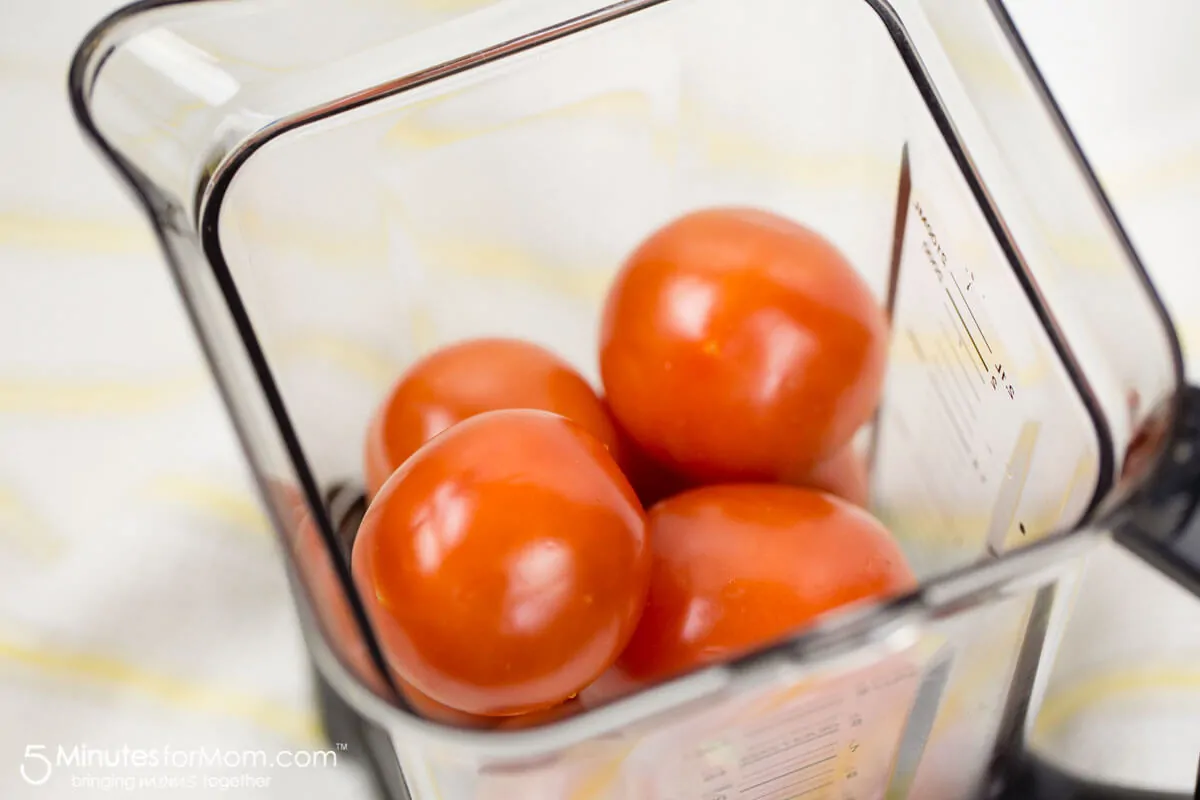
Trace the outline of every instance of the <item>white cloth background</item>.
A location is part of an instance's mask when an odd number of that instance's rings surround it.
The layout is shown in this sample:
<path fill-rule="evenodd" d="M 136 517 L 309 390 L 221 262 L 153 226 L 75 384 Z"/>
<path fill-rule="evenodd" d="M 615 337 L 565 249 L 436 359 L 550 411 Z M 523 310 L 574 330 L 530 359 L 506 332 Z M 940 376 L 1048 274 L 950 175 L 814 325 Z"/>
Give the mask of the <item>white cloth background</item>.
<path fill-rule="evenodd" d="M 0 511 L 0 798 L 90 797 L 108 794 L 58 781 L 34 789 L 17 771 L 29 745 L 233 750 L 323 749 L 311 700 L 306 659 L 273 541 L 250 487 L 243 461 L 146 223 L 74 126 L 66 101 L 65 76 L 68 57 L 88 27 L 116 5 L 109 0 L 0 0 Z M 1013 12 L 1107 186 L 1197 357 L 1200 318 L 1193 229 L 1200 207 L 1200 7 L 1191 0 L 1066 0 L 1056 3 L 1011 0 Z M 1185 665 L 1200 663 L 1200 607 L 1113 549 L 1100 554 L 1087 579 L 1071 638 L 1088 645 L 1065 654 L 1062 669 L 1079 673 L 1047 701 L 1052 717 L 1038 737 L 1070 764 L 1103 775 L 1184 787 L 1200 750 L 1196 708 L 1200 677 Z M 343 760 L 335 769 L 269 770 L 270 786 L 237 790 L 240 798 L 366 797 L 365 777 Z M 1138 644 L 1132 655 L 1120 655 L 1121 640 Z"/>

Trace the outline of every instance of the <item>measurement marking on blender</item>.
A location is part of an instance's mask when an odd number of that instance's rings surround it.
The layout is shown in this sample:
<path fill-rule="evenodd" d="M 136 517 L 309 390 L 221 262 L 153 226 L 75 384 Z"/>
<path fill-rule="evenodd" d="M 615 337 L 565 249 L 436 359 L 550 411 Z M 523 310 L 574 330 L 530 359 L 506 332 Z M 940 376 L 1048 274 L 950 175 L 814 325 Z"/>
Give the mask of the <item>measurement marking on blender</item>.
<path fill-rule="evenodd" d="M 911 473 L 916 480 L 922 507 L 930 514 L 939 526 L 944 527 L 949 526 L 950 518 L 942 506 L 935 499 L 940 496 L 940 487 L 933 476 L 939 474 L 929 467 L 919 455 L 914 455 L 915 468 Z M 888 421 L 898 433 L 911 442 L 914 436 L 905 421 L 903 415 L 889 415 Z M 920 453 L 916 448 L 909 448 L 915 453 Z"/>
<path fill-rule="evenodd" d="M 971 343 L 986 373 L 988 370 L 988 365 L 986 360 L 983 356 L 974 337 L 966 323 L 957 304 L 948 288 L 943 287 L 947 297 L 953 308 L 963 329 Z"/>
<path fill-rule="evenodd" d="M 970 456 L 971 449 L 961 428 L 956 415 L 950 403 L 946 397 L 940 385 L 939 379 L 935 376 L 931 375 L 930 384 L 941 402 L 947 417 L 950 421 L 965 455 Z"/>
<path fill-rule="evenodd" d="M 796 794 L 787 794 L 769 799 L 771 800 L 796 800 L 799 798 L 804 797 L 823 790 L 833 785 L 833 781 L 828 781 L 813 787 L 803 790 Z M 799 788 L 799 785 L 792 787 L 788 787 L 786 791 L 790 792 Z"/>
<path fill-rule="evenodd" d="M 790 785 L 768 789 L 765 793 L 752 796 L 746 800 L 790 800 L 819 791 L 833 784 L 832 780 L 827 780 L 835 773 L 831 770 L 801 780 Z M 810 781 L 826 781 L 817 785 L 802 789 Z"/>
<path fill-rule="evenodd" d="M 797 741 L 795 737 L 778 744 L 747 756 L 743 756 L 739 761 L 739 767 L 744 768 L 750 767 L 796 748 L 810 743 L 815 739 L 821 738 L 824 734 L 820 732 L 813 732 Z M 806 758 L 816 754 L 826 748 L 822 747 L 809 752 L 789 757 L 784 761 Z M 772 764 L 765 767 L 767 769 L 773 769 L 778 765 Z"/>
<path fill-rule="evenodd" d="M 789 751 L 810 743 L 814 739 L 826 738 L 827 734 L 806 736 L 807 741 L 793 742 L 758 753 L 752 758 L 743 758 L 739 763 L 739 768 L 744 769 L 757 765 L 756 769 L 745 777 L 751 780 L 780 768 L 805 759 L 811 758 L 821 753 L 831 745 L 796 755 L 788 755 Z M 785 757 L 779 761 L 772 760 L 781 755 Z"/>
<path fill-rule="evenodd" d="M 768 775 L 772 776 L 780 770 L 791 768 L 817 758 L 834 757 L 836 742 L 828 742 L 824 745 L 798 753 L 793 752 L 820 739 L 827 740 L 838 733 L 839 726 L 835 723 L 826 725 L 815 731 L 810 731 L 806 736 L 794 736 L 787 740 L 769 745 L 763 749 L 741 757 L 737 765 L 741 783 L 764 780 Z M 753 750 L 755 743 L 752 739 L 744 744 Z M 744 771 L 749 764 L 757 767 L 751 772 Z"/>
<path fill-rule="evenodd" d="M 837 755 L 832 755 L 800 766 L 774 776 L 770 778 L 748 786 L 739 790 L 742 794 L 797 774 L 836 759 Z"/>
<path fill-rule="evenodd" d="M 966 351 L 966 341 L 963 337 L 960 328 L 951 312 L 948 306 L 943 305 L 947 319 L 948 319 L 954 332 L 953 337 L 964 351 Z M 983 385 L 988 386 L 988 380 L 986 363 L 982 372 L 973 360 L 968 359 Z"/>
<path fill-rule="evenodd" d="M 931 372 L 929 376 L 929 384 L 937 395 L 949 420 L 959 442 L 962 454 L 966 462 L 982 483 L 987 483 L 987 477 L 976 453 L 969 440 L 968 432 L 977 430 L 971 423 L 974 414 L 965 414 L 971 419 L 960 419 L 954 404 L 948 399 L 946 391 L 943 387 L 943 373 Z"/>
<path fill-rule="evenodd" d="M 816 724 L 821 726 L 799 738 L 794 734 L 790 737 L 778 742 L 771 747 L 743 756 L 741 763 L 742 767 L 752 766 L 756 762 L 777 754 L 811 742 L 814 737 L 818 738 L 832 728 L 836 731 L 836 722 L 824 721 Z M 774 735 L 770 731 L 785 725 L 794 724 L 798 719 L 790 717 L 765 728 L 748 731 L 748 738 L 754 739 L 763 738 Z"/>
<path fill-rule="evenodd" d="M 954 355 L 953 349 L 949 347 L 944 339 L 939 341 L 938 346 L 939 351 L 943 356 L 946 372 L 951 373 L 949 383 L 956 388 L 955 397 L 959 400 L 966 416 L 974 421 L 976 408 L 979 401 L 979 397 L 961 363 Z M 975 402 L 971 403 L 971 398 L 967 396 L 966 390 L 962 388 L 964 380 L 974 394 Z M 959 361 L 957 371 L 950 365 L 951 361 Z"/>
<path fill-rule="evenodd" d="M 775 764 L 767 765 L 762 769 L 746 775 L 747 780 L 757 780 L 777 769 L 789 768 L 800 762 L 831 752 L 835 749 L 835 743 L 830 743 L 825 745 L 798 755 L 793 757 L 787 758 Z"/>
<path fill-rule="evenodd" d="M 767 734 L 772 730 L 793 724 L 809 715 L 809 711 L 804 714 L 788 715 L 772 722 L 762 724 L 749 729 L 747 733 L 753 738 Z M 838 726 L 836 722 L 836 716 L 830 716 L 819 722 L 814 722 L 815 726 L 819 726 L 814 733 L 819 733 L 830 728 Z M 837 702 L 814 710 L 822 712 L 841 704 L 841 699 Z"/>
<path fill-rule="evenodd" d="M 938 332 L 942 335 L 940 343 L 943 349 L 949 353 L 954 362 L 958 367 L 958 372 L 962 380 L 971 390 L 971 395 L 976 403 L 967 402 L 973 408 L 980 400 L 979 390 L 974 387 L 974 382 L 971 378 L 971 373 L 959 352 L 959 348 L 954 347 L 954 331 L 947 329 L 945 322 L 937 325 Z"/>
<path fill-rule="evenodd" d="M 778 727 L 789 724 L 797 720 L 810 715 L 836 708 L 842 704 L 842 698 L 835 698 L 829 699 L 823 699 L 819 702 L 799 707 L 782 718 L 770 720 L 751 727 L 748 732 L 751 735 L 761 734 Z"/>
<path fill-rule="evenodd" d="M 966 298 L 964 292 L 952 272 L 950 276 L 966 308 L 976 327 L 985 346 L 991 355 L 993 353 L 992 349 L 971 307 L 969 302 Z M 970 281 L 967 286 L 970 287 Z"/>
<path fill-rule="evenodd" d="M 959 396 L 962 400 L 962 408 L 967 409 L 967 414 L 973 421 L 976 416 L 976 410 L 979 406 L 979 391 L 971 381 L 971 375 L 967 373 L 966 367 L 962 366 L 962 361 L 951 346 L 946 343 L 946 339 L 943 339 L 938 347 L 946 360 L 948 371 L 954 373 L 956 379 L 949 382 L 959 389 Z M 953 362 L 958 368 L 948 366 Z M 966 395 L 970 390 L 970 396 Z M 970 402 L 973 396 L 974 402 Z"/>
<path fill-rule="evenodd" d="M 991 387 L 995 390 L 999 390 L 1002 386 L 1011 399 L 1015 399 L 1015 388 L 1013 384 L 1007 381 L 1007 375 L 1006 371 L 1002 365 L 998 363 L 995 366 L 995 373 L 991 378 Z"/>

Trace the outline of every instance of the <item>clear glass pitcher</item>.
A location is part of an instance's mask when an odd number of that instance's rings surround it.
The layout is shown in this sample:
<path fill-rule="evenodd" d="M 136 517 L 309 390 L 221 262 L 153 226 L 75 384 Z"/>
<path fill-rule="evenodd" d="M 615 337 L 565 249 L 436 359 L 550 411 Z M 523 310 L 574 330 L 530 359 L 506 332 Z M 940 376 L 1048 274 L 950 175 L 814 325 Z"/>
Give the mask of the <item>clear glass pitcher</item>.
<path fill-rule="evenodd" d="M 396 797 L 677 800 L 820 798 L 1102 797 L 1109 790 L 1054 771 L 1024 748 L 1083 558 L 1111 536 L 1190 587 L 1197 586 L 1200 531 L 1188 525 L 1200 485 L 1197 397 L 1183 385 L 1179 344 L 1163 307 L 998 0 L 245 0 L 147 1 L 105 19 L 82 43 L 71 70 L 71 92 L 79 122 L 139 197 L 154 225 L 284 547 L 313 659 L 323 680 L 329 725 L 368 754 L 385 789 Z M 819 229 L 853 261 L 891 315 L 891 357 L 883 405 L 862 443 L 872 462 L 872 508 L 899 539 L 923 583 L 913 594 L 836 613 L 780 645 L 528 730 L 468 731 L 426 721 L 398 700 L 348 577 L 347 562 L 361 503 L 360 446 L 372 409 L 406 364 L 443 343 L 480 335 L 521 336 L 562 354 L 594 381 L 599 311 L 606 285 L 628 251 L 653 229 L 686 211 L 715 204 L 765 207 Z"/>

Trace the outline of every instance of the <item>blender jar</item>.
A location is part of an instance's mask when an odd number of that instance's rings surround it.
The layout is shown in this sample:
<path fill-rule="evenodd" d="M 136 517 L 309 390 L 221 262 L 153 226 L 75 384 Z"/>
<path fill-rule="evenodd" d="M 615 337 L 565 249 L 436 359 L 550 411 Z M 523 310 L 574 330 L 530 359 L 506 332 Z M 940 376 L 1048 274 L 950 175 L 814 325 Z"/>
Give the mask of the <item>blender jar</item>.
<path fill-rule="evenodd" d="M 83 42 L 72 68 L 71 93 L 80 123 L 141 199 L 164 249 L 283 546 L 331 721 L 367 752 L 388 792 L 420 798 L 779 798 L 970 797 L 1013 786 L 1021 797 L 1068 779 L 1022 753 L 1082 561 L 1098 540 L 1112 536 L 1184 582 L 1196 579 L 1192 397 L 1182 387 L 1179 344 L 1163 309 L 998 0 L 761 0 L 352 0 L 148 0 L 106 19 Z M 360 447 L 373 407 L 408 363 L 444 343 L 481 335 L 521 336 L 563 355 L 594 383 L 599 310 L 608 282 L 626 254 L 651 231 L 688 210 L 715 205 L 761 206 L 814 227 L 836 244 L 868 281 L 892 319 L 890 363 L 882 408 L 860 443 L 872 461 L 872 508 L 900 541 L 923 584 L 913 594 L 836 613 L 784 644 L 526 731 L 467 731 L 420 719 L 397 697 L 346 571 L 361 496 Z"/>

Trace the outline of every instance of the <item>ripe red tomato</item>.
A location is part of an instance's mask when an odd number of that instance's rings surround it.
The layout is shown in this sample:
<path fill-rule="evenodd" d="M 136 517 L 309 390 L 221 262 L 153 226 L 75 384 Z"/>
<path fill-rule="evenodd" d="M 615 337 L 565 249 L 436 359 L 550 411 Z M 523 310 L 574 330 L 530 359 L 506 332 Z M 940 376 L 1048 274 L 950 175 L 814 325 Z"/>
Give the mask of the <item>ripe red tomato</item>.
<path fill-rule="evenodd" d="M 398 686 L 410 708 L 426 719 L 456 727 L 468 729 L 487 729 L 495 727 L 501 720 L 500 718 L 475 715 L 460 711 L 440 703 L 424 694 L 412 686 L 397 679 Z"/>
<path fill-rule="evenodd" d="M 391 668 L 400 680 L 437 702 L 468 714 L 505 717 L 558 705 L 573 696 L 613 663 L 635 628 L 648 588 L 650 560 L 643 512 L 635 494 L 606 448 L 579 424 L 554 414 L 529 409 L 485 412 L 452 427 L 420 449 L 384 484 L 364 517 L 353 553 L 353 573 Z"/>
<path fill-rule="evenodd" d="M 897 594 L 914 587 L 915 581 L 902 553 L 883 526 L 863 510 L 823 492 L 787 486 L 746 484 L 703 487 L 661 502 L 650 511 L 648 529 L 654 556 L 650 592 L 639 626 L 617 665 L 630 680 L 645 682 L 663 679 L 700 666 L 732 658 L 782 638 L 823 614 L 851 602 Z"/>
<path fill-rule="evenodd" d="M 644 508 L 648 509 L 659 501 L 690 487 L 690 482 L 649 456 L 618 424 L 616 432 L 618 461 L 642 503 Z"/>
<path fill-rule="evenodd" d="M 606 302 L 601 333 L 600 366 L 607 399 L 617 420 L 650 456 L 698 482 L 773 481 L 790 482 L 842 448 L 876 409 L 884 376 L 887 340 L 885 315 L 863 279 L 829 242 L 805 227 L 766 212 L 746 209 L 713 209 L 690 214 L 657 231 L 632 254 L 616 278 Z"/>
<path fill-rule="evenodd" d="M 580 713 L 585 709 L 578 699 L 573 699 L 553 707 L 521 715 L 504 718 L 494 727 L 498 730 L 521 730 L 550 724 L 562 720 Z"/>
<path fill-rule="evenodd" d="M 364 470 L 368 497 L 372 497 L 392 473 L 424 443 L 456 423 L 482 412 L 510 408 L 527 408 L 554 412 L 577 422 L 609 448 L 616 448 L 616 434 L 607 409 L 587 381 L 562 359 L 540 346 L 519 340 L 492 338 L 463 341 L 437 350 L 412 366 L 390 391 L 374 417 L 367 435 Z"/>
<path fill-rule="evenodd" d="M 867 507 L 869 496 L 869 478 L 866 462 L 851 446 L 847 446 L 833 456 L 823 461 L 797 481 L 797 485 L 828 492 L 861 507 Z"/>
<path fill-rule="evenodd" d="M 400 684 L 400 689 L 411 708 L 426 719 L 460 728 L 479 730 L 520 730 L 552 723 L 580 713 L 585 708 L 576 698 L 558 705 L 523 714 L 503 717 L 474 715 L 445 706 L 420 692 L 410 685 Z"/>
<path fill-rule="evenodd" d="M 869 504 L 869 476 L 866 462 L 851 446 L 847 446 L 805 473 L 792 480 L 790 484 L 828 492 L 864 508 Z M 697 483 L 681 477 L 653 460 L 618 427 L 622 468 L 647 510 L 660 501 L 691 488 L 696 488 Z"/>

